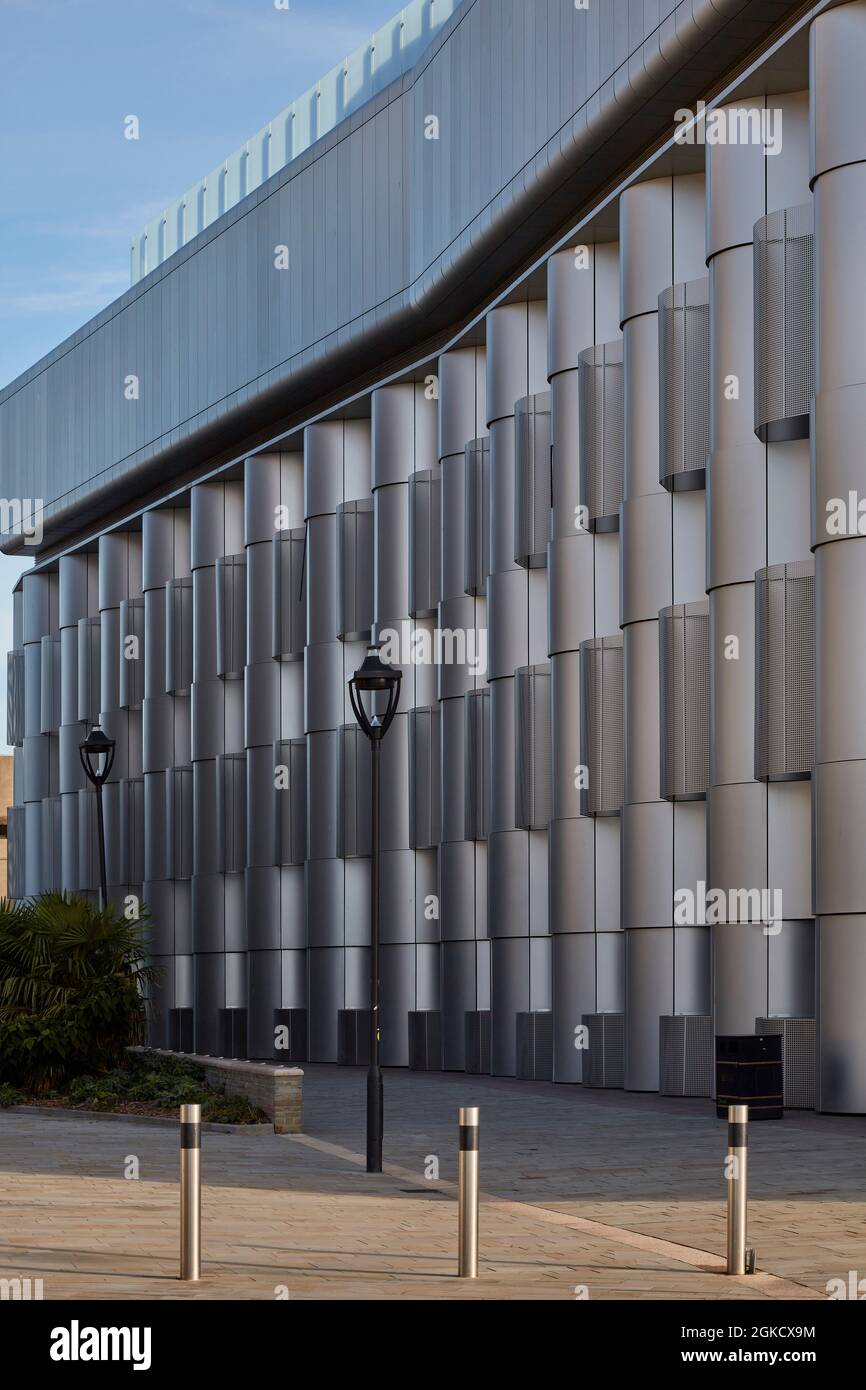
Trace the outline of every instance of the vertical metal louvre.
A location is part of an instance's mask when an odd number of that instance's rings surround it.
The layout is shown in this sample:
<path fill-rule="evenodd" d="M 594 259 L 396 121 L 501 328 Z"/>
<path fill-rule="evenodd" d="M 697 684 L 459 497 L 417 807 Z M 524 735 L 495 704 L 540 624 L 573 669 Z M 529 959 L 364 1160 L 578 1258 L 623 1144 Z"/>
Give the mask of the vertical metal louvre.
<path fill-rule="evenodd" d="M 273 540 L 273 637 L 272 652 L 275 659 L 282 662 L 302 660 L 306 638 L 306 606 L 304 594 L 304 572 L 306 541 L 306 529 L 301 527 L 276 533 Z"/>
<path fill-rule="evenodd" d="M 755 296 L 754 339 L 755 401 L 755 432 L 763 443 L 809 437 L 809 411 L 814 393 L 814 325 L 813 296 L 814 274 L 814 211 L 811 202 L 775 212 L 759 220 L 754 227 L 754 274 Z"/>
<path fill-rule="evenodd" d="M 175 578 L 167 581 L 166 588 L 165 630 L 166 634 L 166 692 L 176 696 L 189 696 L 192 679 L 192 656 L 193 590 L 191 578 Z"/>
<path fill-rule="evenodd" d="M 521 398 L 515 405 L 515 473 L 514 556 L 516 563 L 526 568 L 542 568 L 547 564 L 547 546 L 551 536 L 552 487 L 551 482 L 551 396 L 549 391 Z"/>
<path fill-rule="evenodd" d="M 61 648 L 59 635 L 46 635 L 41 638 L 41 680 L 40 684 L 41 714 L 40 730 L 42 734 L 58 733 L 61 716 Z"/>
<path fill-rule="evenodd" d="M 815 760 L 815 588 L 814 559 L 770 566 L 757 572 L 755 582 L 756 626 L 755 776 L 758 781 L 795 780 L 810 776 Z"/>
<path fill-rule="evenodd" d="M 338 638 L 343 641 L 366 641 L 370 639 L 373 617 L 373 553 L 374 535 L 372 498 L 341 503 L 337 508 L 337 568 Z"/>
<path fill-rule="evenodd" d="M 484 597 L 486 589 L 486 581 L 490 568 L 490 447 L 489 435 L 466 444 L 464 479 L 465 494 L 464 587 L 468 595 Z"/>
<path fill-rule="evenodd" d="M 581 501 L 588 511 L 589 529 L 594 532 L 606 532 L 619 530 L 619 509 L 623 499 L 624 457 L 624 373 L 622 340 L 616 340 L 608 343 L 592 346 L 579 354 L 578 362 Z"/>
<path fill-rule="evenodd" d="M 275 790 L 275 854 L 274 861 L 276 865 L 303 865 L 306 854 L 307 743 L 304 738 L 289 739 L 274 742 Z"/>
<path fill-rule="evenodd" d="M 144 598 L 122 600 L 120 606 L 119 701 L 122 708 L 137 710 L 141 708 L 144 692 Z"/>
<path fill-rule="evenodd" d="M 541 664 L 518 669 L 515 673 L 515 800 L 517 826 L 527 830 L 545 830 L 549 823 L 552 807 L 551 688 L 550 664 Z"/>
<path fill-rule="evenodd" d="M 467 692 L 464 697 L 466 775 L 465 836 L 467 840 L 487 840 L 490 819 L 490 689 L 483 688 Z"/>
<path fill-rule="evenodd" d="M 420 850 L 434 848 L 438 845 L 440 836 L 440 712 L 438 706 L 414 709 L 409 712 L 409 842 L 412 849 Z"/>
<path fill-rule="evenodd" d="M 100 713 L 101 674 L 100 667 L 101 633 L 101 621 L 99 617 L 86 617 L 78 621 L 78 711 L 79 719 L 92 725 L 99 722 Z"/>
<path fill-rule="evenodd" d="M 238 554 L 218 558 L 215 566 L 217 617 L 216 626 L 217 673 L 224 680 L 238 680 L 243 678 L 246 661 L 246 556 Z"/>
<path fill-rule="evenodd" d="M 704 600 L 693 603 L 673 605 L 661 610 L 659 617 L 660 723 L 661 746 L 660 755 L 661 798 L 669 801 L 705 799 L 708 786 L 710 758 L 709 709 L 709 602 Z"/>
<path fill-rule="evenodd" d="M 581 814 L 591 816 L 618 815 L 622 809 L 624 789 L 624 762 L 623 639 L 621 634 L 587 640 L 581 644 L 581 762 L 586 775 L 587 786 L 581 786 Z"/>
<path fill-rule="evenodd" d="M 413 472 L 409 479 L 409 613 L 415 619 L 435 617 L 440 597 L 441 552 L 440 547 L 440 479 L 438 470 L 429 469 Z"/>
<path fill-rule="evenodd" d="M 219 754 L 216 759 L 217 822 L 219 829 L 219 871 L 225 873 L 242 873 L 246 866 L 246 754 Z"/>
<path fill-rule="evenodd" d="M 167 878 L 183 881 L 191 879 L 193 870 L 193 770 L 191 765 L 170 767 L 165 773 Z"/>
<path fill-rule="evenodd" d="M 24 682 L 25 664 L 23 648 L 11 649 L 7 654 L 7 742 L 10 747 L 22 748 L 24 736 Z"/>
<path fill-rule="evenodd" d="M 671 492 L 703 488 L 709 443 L 709 281 L 704 278 L 675 285 L 662 292 L 658 300 L 660 387 L 660 483 Z"/>
<path fill-rule="evenodd" d="M 353 724 L 341 726 L 339 748 L 339 804 L 337 857 L 343 859 L 369 856 L 371 852 L 370 806 L 371 802 L 371 763 L 370 742 L 359 727 Z"/>

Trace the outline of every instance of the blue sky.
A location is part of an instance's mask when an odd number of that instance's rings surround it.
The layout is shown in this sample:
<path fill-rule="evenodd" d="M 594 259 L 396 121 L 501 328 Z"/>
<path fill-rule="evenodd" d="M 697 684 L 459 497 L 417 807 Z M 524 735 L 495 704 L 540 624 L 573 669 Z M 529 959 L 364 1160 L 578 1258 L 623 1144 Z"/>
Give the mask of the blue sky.
<path fill-rule="evenodd" d="M 273 0 L 0 0 L 0 387 L 9 383 L 129 286 L 129 240 L 157 213 L 267 122 L 400 9 L 400 0 L 290 0 L 290 10 L 277 9 Z M 11 646 L 11 589 L 22 567 L 17 560 L 0 556 L 0 654 Z M 140 140 L 124 140 L 123 121 L 130 113 L 140 117 Z M 0 694 L 5 683 L 5 658 L 0 669 Z"/>

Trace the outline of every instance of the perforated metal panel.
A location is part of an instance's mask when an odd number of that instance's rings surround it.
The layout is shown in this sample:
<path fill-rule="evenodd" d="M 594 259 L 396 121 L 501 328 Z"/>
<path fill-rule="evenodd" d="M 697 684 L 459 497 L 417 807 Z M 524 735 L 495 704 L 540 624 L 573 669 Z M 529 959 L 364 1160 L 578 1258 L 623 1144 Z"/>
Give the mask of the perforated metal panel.
<path fill-rule="evenodd" d="M 710 745 L 709 716 L 709 600 L 694 603 L 674 605 L 661 610 L 659 616 L 660 723 L 660 781 L 662 798 L 669 801 L 705 799 L 709 781 Z"/>
<path fill-rule="evenodd" d="M 272 650 L 274 658 L 283 662 L 302 660 L 306 638 L 306 605 L 304 591 L 304 580 L 306 545 L 306 528 L 302 527 L 288 531 L 275 533 L 273 544 L 273 637 Z"/>
<path fill-rule="evenodd" d="M 755 433 L 765 442 L 808 437 L 809 413 L 814 390 L 813 253 L 814 214 L 811 202 L 772 213 L 756 222 L 754 229 L 755 343 Z"/>
<path fill-rule="evenodd" d="M 91 725 L 98 723 L 100 718 L 101 673 L 100 666 L 101 636 L 101 621 L 99 617 L 86 617 L 78 621 L 78 716 L 80 720 Z"/>
<path fill-rule="evenodd" d="M 581 1021 L 588 1034 L 588 1046 L 583 1055 L 583 1084 L 588 1087 L 621 1089 L 624 1085 L 624 1014 L 609 1012 L 583 1015 Z"/>
<path fill-rule="evenodd" d="M 442 1037 L 441 1014 L 437 1009 L 425 1011 L 410 1011 L 408 1015 L 409 1047 L 409 1069 L 419 1071 L 442 1071 Z"/>
<path fill-rule="evenodd" d="M 466 775 L 465 840 L 487 840 L 490 812 L 490 694 L 487 688 L 467 692 L 464 697 Z"/>
<path fill-rule="evenodd" d="M 23 649 L 19 648 L 10 650 L 7 654 L 7 743 L 12 747 L 23 748 L 24 730 L 24 705 L 25 661 Z"/>
<path fill-rule="evenodd" d="M 441 586 L 441 552 L 440 535 L 441 491 L 439 471 L 430 469 L 413 472 L 409 480 L 409 613 L 412 618 L 427 618 L 436 616 Z"/>
<path fill-rule="evenodd" d="M 542 1081 L 553 1081 L 553 1016 L 552 1011 L 516 1013 L 516 1032 L 517 1076 L 522 1079 Z"/>
<path fill-rule="evenodd" d="M 755 578 L 756 630 L 755 773 L 756 780 L 794 780 L 809 777 L 815 761 L 815 640 L 814 559 L 772 566 L 758 571 Z"/>
<path fill-rule="evenodd" d="M 623 656 L 623 639 L 621 635 L 590 639 L 581 644 L 581 761 L 588 785 L 581 787 L 581 814 L 591 816 L 617 815 L 621 811 L 624 791 Z"/>
<path fill-rule="evenodd" d="M 465 450 L 465 516 L 464 565 L 465 593 L 475 596 L 484 596 L 487 577 L 490 570 L 490 443 L 488 435 L 468 443 Z"/>
<path fill-rule="evenodd" d="M 225 680 L 238 680 L 243 678 L 246 656 L 246 590 L 247 568 L 245 555 L 238 554 L 218 558 L 215 568 L 216 620 L 216 645 L 217 675 Z"/>
<path fill-rule="evenodd" d="M 344 641 L 366 641 L 370 639 L 373 616 L 373 558 L 374 535 L 372 498 L 341 503 L 337 509 L 337 571 L 338 637 Z"/>
<path fill-rule="evenodd" d="M 193 586 L 191 578 L 177 578 L 166 581 L 165 631 L 166 635 L 166 692 L 176 696 L 189 696 L 192 679 Z"/>
<path fill-rule="evenodd" d="M 659 296 L 660 478 L 661 484 L 673 492 L 704 487 L 709 438 L 709 281 L 704 278 L 671 286 Z"/>
<path fill-rule="evenodd" d="M 304 737 L 274 742 L 275 792 L 275 865 L 303 865 L 306 854 L 307 746 Z"/>
<path fill-rule="evenodd" d="M 342 726 L 339 732 L 339 797 L 337 858 L 367 857 L 371 852 L 371 761 L 370 742 L 356 724 Z"/>
<path fill-rule="evenodd" d="M 144 656 L 145 650 L 144 627 L 144 598 L 122 600 L 120 607 L 119 684 L 119 701 L 121 708 L 137 710 L 141 708 L 144 692 Z"/>
<path fill-rule="evenodd" d="M 246 865 L 246 754 L 220 754 L 216 759 L 217 822 L 219 830 L 219 853 L 218 866 L 221 873 L 242 873 Z"/>
<path fill-rule="evenodd" d="M 169 768 L 165 774 L 166 810 L 166 878 L 178 880 L 189 880 L 193 871 L 193 768 L 189 765 Z"/>
<path fill-rule="evenodd" d="M 527 568 L 539 568 L 547 565 L 547 546 L 551 536 L 552 478 L 551 447 L 551 392 L 543 392 L 520 399 L 515 404 L 515 468 L 514 555 L 516 563 Z"/>
<path fill-rule="evenodd" d="M 41 638 L 40 721 L 41 734 L 57 733 L 61 718 L 61 651 L 59 635 L 46 635 Z"/>
<path fill-rule="evenodd" d="M 61 891 L 63 887 L 62 862 L 62 814 L 60 797 L 53 797 L 42 800 L 42 848 L 41 886 L 44 891 Z"/>
<path fill-rule="evenodd" d="M 25 889 L 25 811 L 23 806 L 19 807 L 9 807 L 7 811 L 7 896 L 11 898 L 23 898 Z"/>
<path fill-rule="evenodd" d="M 517 669 L 515 673 L 515 792 L 516 825 L 528 830 L 547 829 L 552 809 L 551 679 L 549 663 Z"/>
<path fill-rule="evenodd" d="M 579 392 L 581 500 L 588 510 L 590 530 L 598 532 L 615 531 L 619 529 L 619 509 L 623 499 L 624 455 L 624 377 L 622 340 L 589 347 L 579 354 Z"/>
<path fill-rule="evenodd" d="M 466 1011 L 465 1018 L 465 1073 L 472 1075 L 489 1075 L 491 1071 L 491 1016 L 488 1010 L 478 1011 Z"/>
<path fill-rule="evenodd" d="M 428 849 L 437 847 L 440 837 L 441 806 L 440 797 L 440 712 L 438 706 L 410 710 L 408 717 L 409 759 L 409 842 L 412 849 Z"/>
<path fill-rule="evenodd" d="M 782 1035 L 782 1054 L 783 1098 L 785 1108 L 798 1109 L 814 1109 L 816 1098 L 816 1020 L 812 1018 L 756 1018 L 755 1029 L 757 1035 Z"/>
<path fill-rule="evenodd" d="M 660 1094 L 676 1096 L 709 1097 L 713 1096 L 714 1037 L 712 1016 L 699 1015 L 661 1016 L 659 1021 L 660 1077 Z"/>

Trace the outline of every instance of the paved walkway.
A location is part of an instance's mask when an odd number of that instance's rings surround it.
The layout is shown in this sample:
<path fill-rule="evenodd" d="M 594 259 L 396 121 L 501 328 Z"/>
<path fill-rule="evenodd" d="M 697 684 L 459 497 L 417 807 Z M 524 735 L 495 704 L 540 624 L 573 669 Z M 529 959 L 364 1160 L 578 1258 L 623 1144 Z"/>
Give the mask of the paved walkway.
<path fill-rule="evenodd" d="M 306 1066 L 304 1136 L 204 1134 L 203 1281 L 198 1286 L 178 1284 L 177 1135 L 173 1128 L 101 1119 L 70 1120 L 0 1111 L 0 1277 L 42 1278 L 45 1298 L 355 1299 L 359 1298 L 672 1299 L 824 1298 L 827 1280 L 866 1273 L 866 1120 L 797 1114 L 751 1127 L 750 1242 L 757 1247 L 759 1275 L 741 1280 L 724 1277 L 725 1209 L 725 1130 L 709 1103 L 456 1075 L 386 1072 L 386 1173 L 374 1178 L 364 1172 L 364 1074 L 360 1070 Z M 476 1283 L 456 1279 L 456 1112 L 461 1103 L 481 1106 L 481 1276 Z M 138 1161 L 138 1179 L 124 1178 L 132 1158 Z M 439 1181 L 427 1177 L 438 1161 Z"/>

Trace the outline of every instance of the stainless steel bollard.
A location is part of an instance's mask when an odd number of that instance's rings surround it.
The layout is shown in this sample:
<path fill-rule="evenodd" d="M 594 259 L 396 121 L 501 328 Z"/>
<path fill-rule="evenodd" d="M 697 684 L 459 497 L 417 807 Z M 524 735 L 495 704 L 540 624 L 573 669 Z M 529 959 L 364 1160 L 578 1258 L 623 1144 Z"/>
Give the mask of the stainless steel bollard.
<path fill-rule="evenodd" d="M 479 1212 L 478 1190 L 479 1178 L 479 1109 L 475 1107 L 459 1108 L 458 1204 L 458 1277 L 463 1278 L 478 1278 L 478 1234 Z"/>
<path fill-rule="evenodd" d="M 197 1104 L 184 1104 L 180 1109 L 180 1279 L 186 1281 L 199 1281 L 201 1276 L 201 1106 Z"/>
<path fill-rule="evenodd" d="M 746 1244 L 747 1232 L 748 1166 L 747 1162 L 748 1144 L 748 1105 L 739 1104 L 728 1106 L 727 1251 L 727 1275 L 743 1275 L 747 1273 L 747 1251 Z"/>

